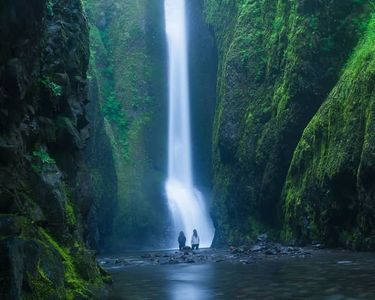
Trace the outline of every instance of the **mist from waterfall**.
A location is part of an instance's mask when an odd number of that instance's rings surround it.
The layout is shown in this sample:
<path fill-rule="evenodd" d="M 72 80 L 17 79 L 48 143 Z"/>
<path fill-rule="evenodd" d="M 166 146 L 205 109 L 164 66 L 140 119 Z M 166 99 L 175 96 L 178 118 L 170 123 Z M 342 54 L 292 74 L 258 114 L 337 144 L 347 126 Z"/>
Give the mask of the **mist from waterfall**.
<path fill-rule="evenodd" d="M 192 171 L 191 145 L 190 122 L 188 69 L 187 37 L 186 6 L 185 0 L 164 0 L 166 29 L 168 48 L 168 71 L 169 103 L 168 144 L 168 177 L 166 183 L 166 190 L 168 201 L 169 210 L 174 223 L 173 244 L 176 245 L 178 232 L 183 229 L 187 238 L 188 246 L 193 229 L 197 229 L 200 239 L 200 247 L 209 247 L 212 242 L 214 234 L 214 229 L 211 218 L 210 219 L 202 193 L 194 187 Z"/>

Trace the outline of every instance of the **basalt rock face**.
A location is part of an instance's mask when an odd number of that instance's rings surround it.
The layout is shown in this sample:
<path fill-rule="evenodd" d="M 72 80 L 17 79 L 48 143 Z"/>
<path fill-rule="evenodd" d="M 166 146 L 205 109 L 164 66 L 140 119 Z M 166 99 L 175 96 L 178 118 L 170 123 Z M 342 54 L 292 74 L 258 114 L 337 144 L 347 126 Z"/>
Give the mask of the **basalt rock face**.
<path fill-rule="evenodd" d="M 92 299 L 100 296 L 103 285 L 101 270 L 97 265 L 93 255 L 85 246 L 85 238 L 88 234 L 87 219 L 92 202 L 87 184 L 80 179 L 84 164 L 81 156 L 88 134 L 88 123 L 85 112 L 87 100 L 86 73 L 88 65 L 88 31 L 80 0 L 46 1 L 42 0 L 22 1 L 1 1 L 0 10 L 0 123 L 0 299 Z"/>
<path fill-rule="evenodd" d="M 111 239 L 113 232 L 113 220 L 117 207 L 118 196 L 117 193 L 117 177 L 111 142 L 109 136 L 106 131 L 105 119 L 102 111 L 100 101 L 101 99 L 98 81 L 91 64 L 89 73 L 91 77 L 89 83 L 89 96 L 90 102 L 87 106 L 87 117 L 90 122 L 90 137 L 84 150 L 84 156 L 87 168 L 86 173 L 86 179 L 88 174 L 91 181 L 93 189 L 92 194 L 95 204 L 90 207 L 88 224 L 89 228 L 88 233 L 89 233 L 88 240 L 91 247 L 101 251 L 109 250 L 111 246 Z"/>
<path fill-rule="evenodd" d="M 329 245 L 340 245 L 363 250 L 375 249 L 375 65 L 375 14 L 373 14 L 363 38 L 353 52 L 338 81 L 325 102 L 307 126 L 295 151 L 286 182 L 284 195 L 286 219 L 284 232 L 287 239 L 295 237 L 304 243 L 316 240 L 323 241 Z"/>
<path fill-rule="evenodd" d="M 90 23 L 91 54 L 90 75 L 90 97 L 100 105 L 96 115 L 103 120 L 94 124 L 95 130 L 101 132 L 102 140 L 106 134 L 109 145 L 106 140 L 102 146 L 102 156 L 108 163 L 100 169 L 94 166 L 98 163 L 96 155 L 92 155 L 92 168 L 97 170 L 98 186 L 103 192 L 103 198 L 99 202 L 104 203 L 103 209 L 107 212 L 98 216 L 99 226 L 99 237 L 103 237 L 106 248 L 153 247 L 162 247 L 168 223 L 167 202 L 164 195 L 164 182 L 167 176 L 166 172 L 167 120 L 165 45 L 163 7 L 163 0 L 121 1 L 105 1 L 85 0 L 84 4 L 87 11 Z M 114 167 L 115 174 L 108 167 L 111 163 Z M 109 178 L 113 178 L 112 185 Z"/>
<path fill-rule="evenodd" d="M 205 23 L 202 8 L 202 4 L 200 0 L 185 1 L 187 6 L 188 37 L 189 71 L 190 101 L 191 105 L 190 110 L 191 128 L 192 153 L 194 182 L 196 187 L 205 195 L 206 200 L 210 199 L 212 188 L 212 127 L 215 110 L 216 96 L 216 83 L 217 57 L 215 41 L 208 27 Z"/>
<path fill-rule="evenodd" d="M 301 140 L 302 132 L 314 126 L 309 124 L 338 82 L 351 53 L 364 33 L 364 28 L 372 10 L 371 1 L 302 1 L 298 0 L 218 1 L 204 0 L 205 17 L 214 34 L 218 48 L 219 61 L 218 76 L 218 101 L 214 124 L 213 147 L 214 179 L 213 212 L 217 230 L 216 243 L 239 243 L 249 241 L 258 233 L 267 231 L 278 238 L 284 218 L 284 203 L 283 190 L 293 156 L 293 166 L 286 185 L 287 223 L 294 225 L 295 231 L 288 238 L 296 238 L 298 226 L 303 226 L 302 221 L 293 220 L 292 206 L 296 205 L 306 212 L 321 194 L 307 197 L 306 202 L 302 200 L 311 190 L 312 185 L 298 181 L 299 175 L 308 181 L 312 171 L 310 167 L 323 157 L 311 154 L 309 161 L 303 161 L 301 146 L 308 134 Z M 339 185 L 354 187 L 364 179 L 357 179 L 353 172 L 348 177 L 344 171 Z M 330 142 L 332 153 L 339 144 L 339 130 L 336 138 L 329 133 L 327 122 L 323 134 Z M 373 201 L 370 187 L 358 189 L 367 203 Z M 333 188 L 335 179 L 320 185 L 319 192 L 323 194 Z M 365 110 L 357 109 L 348 119 L 367 119 Z M 334 200 L 326 198 L 327 206 L 338 202 L 342 206 L 340 193 L 335 193 Z M 344 125 L 344 118 L 337 118 L 337 129 Z M 359 148 L 345 149 L 346 153 L 361 152 Z M 339 207 L 335 213 L 346 215 L 346 210 Z M 324 220 L 326 225 L 334 219 L 332 214 Z M 330 165 L 325 165 L 321 159 L 319 167 L 328 169 Z M 350 202 L 361 203 L 354 195 Z M 359 136 L 363 136 L 360 126 L 356 126 Z M 353 216 L 352 225 L 361 222 Z M 303 168 L 299 168 L 298 156 L 302 162 Z M 301 194 L 291 192 L 298 187 Z M 351 171 L 360 164 L 353 163 Z M 371 76 L 362 79 L 371 82 Z M 327 240 L 328 236 L 319 236 L 323 240 Z M 359 72 L 351 75 L 362 77 Z M 371 174 L 371 167 L 366 168 Z M 303 219 L 299 213 L 298 220 Z M 372 223 L 367 219 L 366 224 Z"/>

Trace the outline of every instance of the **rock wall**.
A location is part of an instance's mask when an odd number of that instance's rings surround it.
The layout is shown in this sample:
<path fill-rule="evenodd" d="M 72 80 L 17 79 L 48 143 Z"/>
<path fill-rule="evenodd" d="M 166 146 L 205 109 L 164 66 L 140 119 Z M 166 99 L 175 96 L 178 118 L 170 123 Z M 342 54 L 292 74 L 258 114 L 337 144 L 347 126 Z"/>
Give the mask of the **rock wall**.
<path fill-rule="evenodd" d="M 283 189 L 293 156 L 298 157 L 302 154 L 300 145 L 295 151 L 303 132 L 337 83 L 351 53 L 362 36 L 372 8 L 371 1 L 338 1 L 321 2 L 305 0 L 265 0 L 221 1 L 204 0 L 205 19 L 213 31 L 218 48 L 219 63 L 218 72 L 218 101 L 215 118 L 213 142 L 214 194 L 213 213 L 217 228 L 216 243 L 240 243 L 252 240 L 256 234 L 267 231 L 277 239 L 283 226 L 284 212 Z M 299 203 L 302 196 L 291 192 L 290 180 L 298 181 L 299 176 L 308 179 L 299 170 L 306 174 L 311 171 L 305 163 L 302 169 L 292 168 L 290 172 L 294 170 L 287 185 L 287 203 Z M 350 118 L 364 118 L 365 111 L 357 110 Z M 345 179 L 355 185 L 355 177 Z M 292 213 L 286 213 L 291 216 L 288 220 L 294 224 Z M 336 194 L 334 203 L 342 201 Z M 374 198 L 368 190 L 365 197 Z M 324 193 L 330 188 L 325 187 L 319 190 Z M 337 127 L 345 125 L 338 120 Z M 291 233 L 289 238 L 296 237 Z M 328 238 L 320 236 L 324 241 Z"/>
<path fill-rule="evenodd" d="M 375 249 L 375 123 L 375 14 L 373 14 L 364 35 L 359 44 L 354 50 L 338 81 L 325 102 L 307 126 L 295 151 L 286 182 L 284 195 L 286 219 L 284 232 L 286 239 L 297 238 L 300 242 L 323 241 L 329 245 L 340 245 L 363 250 Z"/>
<path fill-rule="evenodd" d="M 202 2 L 199 0 L 186 1 L 187 7 L 188 37 L 189 71 L 190 96 L 191 110 L 191 131 L 192 149 L 193 171 L 195 185 L 205 196 L 207 200 L 210 199 L 212 188 L 212 127 L 215 110 L 216 96 L 216 81 L 217 59 L 216 47 L 214 39 L 212 35 L 204 21 Z"/>
<path fill-rule="evenodd" d="M 99 78 L 96 73 L 91 62 L 89 70 L 90 77 L 89 84 L 89 95 L 90 103 L 86 106 L 87 112 L 87 117 L 90 123 L 90 137 L 84 150 L 84 157 L 87 167 L 84 175 L 86 180 L 91 181 L 93 189 L 91 193 L 94 203 L 90 208 L 88 215 L 88 240 L 91 247 L 102 252 L 111 249 L 111 239 L 113 232 L 113 221 L 117 208 L 118 201 L 117 186 L 117 177 L 111 142 L 106 130 L 106 121 L 101 108 L 101 93 L 98 82 Z"/>
<path fill-rule="evenodd" d="M 104 273 L 97 265 L 93 253 L 86 249 L 85 238 L 88 234 L 87 219 L 92 205 L 89 182 L 82 179 L 85 166 L 82 157 L 82 150 L 88 137 L 88 123 L 85 112 L 87 97 L 86 74 L 89 55 L 88 29 L 81 2 L 76 0 L 47 1 L 43 0 L 21 1 L 2 1 L 0 5 L 0 37 L 2 41 L 0 51 L 0 241 L 0 299 L 93 299 L 102 297 Z"/>
<path fill-rule="evenodd" d="M 103 156 L 114 165 L 117 196 L 106 195 L 100 202 L 111 203 L 107 208 L 108 214 L 99 216 L 99 223 L 109 230 L 98 235 L 107 237 L 107 244 L 115 248 L 126 248 L 147 246 L 162 247 L 168 224 L 166 201 L 164 197 L 164 182 L 166 175 L 167 120 L 165 46 L 163 14 L 163 0 L 145 1 L 102 1 L 86 0 L 85 5 L 90 21 L 91 53 L 91 66 L 90 70 L 92 97 L 97 97 L 104 124 L 105 132 L 110 142 L 110 149 L 103 152 Z M 103 178 L 107 176 L 109 171 L 102 169 L 99 177 Z M 96 129 L 101 130 L 102 124 L 96 123 Z M 94 165 L 97 160 L 94 154 Z"/>

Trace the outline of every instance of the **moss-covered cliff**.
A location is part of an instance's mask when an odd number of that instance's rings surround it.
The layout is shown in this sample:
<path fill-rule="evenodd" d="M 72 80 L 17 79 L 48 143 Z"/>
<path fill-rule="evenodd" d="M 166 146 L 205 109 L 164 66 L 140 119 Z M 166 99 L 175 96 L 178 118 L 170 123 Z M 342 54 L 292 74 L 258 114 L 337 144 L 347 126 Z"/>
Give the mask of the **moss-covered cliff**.
<path fill-rule="evenodd" d="M 217 60 L 216 47 L 214 39 L 204 19 L 201 0 L 191 0 L 186 2 L 187 8 L 188 32 L 189 76 L 189 86 L 191 109 L 190 113 L 191 117 L 191 130 L 192 152 L 194 181 L 195 185 L 200 191 L 204 193 L 206 199 L 209 200 L 212 189 L 212 131 L 215 108 L 216 96 L 216 80 Z"/>
<path fill-rule="evenodd" d="M 85 106 L 87 102 L 86 73 L 88 62 L 88 29 L 81 2 L 77 0 L 47 1 L 42 0 L 28 1 L 1 1 L 0 7 L 0 206 L 0 299 L 100 299 L 103 286 L 102 270 L 97 266 L 93 253 L 86 249 L 87 223 L 87 213 L 93 205 L 90 196 L 84 191 L 91 189 L 81 172 L 85 168 L 82 153 L 88 134 Z"/>
<path fill-rule="evenodd" d="M 104 117 L 105 131 L 110 140 L 111 148 L 106 154 L 115 162 L 117 197 L 104 197 L 110 201 L 115 198 L 115 209 L 98 218 L 108 229 L 113 228 L 111 234 L 107 231 L 103 236 L 110 239 L 109 243 L 114 247 L 131 247 L 150 244 L 157 246 L 154 241 L 161 241 L 166 229 L 167 221 L 166 202 L 164 198 L 164 181 L 166 177 L 166 122 L 167 118 L 165 96 L 166 86 L 164 50 L 163 1 L 104 1 L 86 0 L 85 5 L 90 21 L 91 53 L 91 91 L 96 89 L 101 112 Z M 109 170 L 101 170 L 98 177 L 104 178 Z"/>
<path fill-rule="evenodd" d="M 324 241 L 330 245 L 339 245 L 354 247 L 362 249 L 375 249 L 375 117 L 375 15 L 373 14 L 367 28 L 366 32 L 359 45 L 355 48 L 338 81 L 325 102 L 307 126 L 295 151 L 288 175 L 285 187 L 285 211 L 286 217 L 285 234 L 287 239 L 295 237 L 306 243 L 313 240 Z"/>
<path fill-rule="evenodd" d="M 274 232 L 278 237 L 283 221 L 283 204 L 282 191 L 294 152 L 304 130 L 319 108 L 337 83 L 350 54 L 363 34 L 365 26 L 372 8 L 372 1 L 249 0 L 235 1 L 203 0 L 206 20 L 213 30 L 218 47 L 219 62 L 218 75 L 218 102 L 215 119 L 213 148 L 214 162 L 214 194 L 213 213 L 217 228 L 217 242 L 243 242 L 251 239 L 257 233 L 264 231 Z M 358 111 L 348 118 L 365 119 L 363 111 Z M 304 179 L 309 178 L 292 168 L 295 183 L 300 174 Z M 287 190 L 289 197 L 293 197 L 290 183 Z M 307 165 L 303 163 L 303 172 L 310 172 Z M 297 150 L 295 162 L 301 154 L 301 150 Z M 338 119 L 338 128 L 344 125 Z M 288 203 L 294 203 L 292 199 L 288 198 Z M 373 201 L 373 197 L 366 193 Z"/>

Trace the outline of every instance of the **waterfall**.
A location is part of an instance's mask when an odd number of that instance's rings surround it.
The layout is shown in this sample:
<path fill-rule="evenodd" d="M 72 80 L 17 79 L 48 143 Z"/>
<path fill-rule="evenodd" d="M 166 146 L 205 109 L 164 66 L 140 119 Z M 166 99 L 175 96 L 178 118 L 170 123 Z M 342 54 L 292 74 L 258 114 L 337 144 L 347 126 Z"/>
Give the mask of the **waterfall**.
<path fill-rule="evenodd" d="M 187 244 L 189 244 L 193 229 L 197 229 L 200 239 L 200 243 L 202 247 L 209 247 L 212 243 L 214 232 L 214 227 L 208 213 L 202 193 L 194 187 L 192 171 L 189 98 L 188 79 L 188 66 L 185 0 L 165 0 L 165 14 L 166 30 L 168 45 L 168 69 L 169 103 L 168 138 L 168 177 L 166 183 L 166 191 L 169 209 L 173 220 L 174 228 L 174 244 L 177 244 L 177 236 L 179 231 L 183 230 L 187 238 Z"/>

